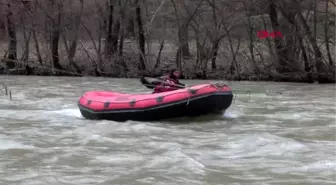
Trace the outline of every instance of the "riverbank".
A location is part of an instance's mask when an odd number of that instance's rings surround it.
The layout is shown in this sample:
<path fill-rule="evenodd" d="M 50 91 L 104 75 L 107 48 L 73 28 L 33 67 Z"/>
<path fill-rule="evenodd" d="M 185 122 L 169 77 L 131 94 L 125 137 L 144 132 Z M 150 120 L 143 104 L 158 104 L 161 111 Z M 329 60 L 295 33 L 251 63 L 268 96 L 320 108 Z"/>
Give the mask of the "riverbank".
<path fill-rule="evenodd" d="M 77 47 L 76 57 L 74 57 L 72 67 L 66 56 L 66 52 L 60 49 L 59 54 L 60 57 L 59 62 L 61 69 L 56 69 L 51 67 L 51 62 L 47 55 L 42 57 L 44 59 L 39 63 L 33 52 L 29 54 L 30 58 L 26 61 L 14 61 L 16 68 L 7 70 L 5 64 L 7 59 L 3 58 L 0 62 L 0 74 L 11 75 L 57 76 L 90 76 L 120 78 L 138 78 L 143 75 L 151 77 L 157 77 L 165 74 L 171 69 L 176 67 L 176 52 L 177 48 L 171 43 L 165 43 L 165 47 L 160 52 L 160 43 L 154 41 L 150 46 L 150 52 L 147 53 L 145 62 L 146 70 L 142 71 L 138 70 L 139 62 L 139 55 L 133 48 L 137 47 L 134 41 L 126 41 L 124 47 L 123 56 L 118 56 L 107 59 L 103 57 L 98 61 L 98 56 L 94 50 L 87 49 L 93 47 L 90 42 L 84 42 Z M 216 61 L 216 69 L 212 69 L 212 61 L 203 59 L 200 63 L 197 50 L 192 41 L 190 44 L 191 53 L 189 58 L 181 61 L 183 75 L 183 79 L 191 79 L 195 80 L 200 79 L 233 81 L 263 81 L 286 82 L 311 83 L 336 83 L 335 78 L 335 70 L 328 69 L 323 71 L 334 71 L 329 74 L 322 73 L 314 74 L 310 74 L 302 67 L 301 73 L 279 73 L 275 72 L 276 61 L 267 52 L 267 47 L 256 43 L 255 47 L 259 48 L 262 52 L 263 57 L 255 57 L 254 61 L 243 53 L 248 51 L 248 45 L 245 41 L 241 41 L 240 51 L 235 58 L 235 63 L 231 57 L 227 58 L 224 56 L 230 56 L 230 52 L 224 48 L 220 48 Z M 44 53 L 50 53 L 47 49 Z"/>
<path fill-rule="evenodd" d="M 121 78 L 138 78 L 142 75 L 156 77 L 165 73 L 170 67 L 179 66 L 186 79 L 196 79 L 264 81 L 294 82 L 313 83 L 335 83 L 335 55 L 335 26 L 332 16 L 334 12 L 330 10 L 333 5 L 327 3 L 321 6 L 317 3 L 313 12 L 309 6 L 302 5 L 299 15 L 301 19 L 291 19 L 292 12 L 286 12 L 288 6 L 285 2 L 278 6 L 272 3 L 256 8 L 254 4 L 237 2 L 217 4 L 206 3 L 196 7 L 190 2 L 178 5 L 181 9 L 176 9 L 174 3 L 165 3 L 158 6 L 151 1 L 144 3 L 147 14 L 141 13 L 141 6 L 130 3 L 123 5 L 116 3 L 113 8 L 106 8 L 105 4 L 81 1 L 81 5 L 64 1 L 61 6 L 66 13 L 61 15 L 57 5 L 48 6 L 25 3 L 16 11 L 16 3 L 6 10 L 11 17 L 7 17 L 5 23 L 0 28 L 0 74 L 15 75 L 62 76 L 99 76 Z M 258 34 L 260 30 L 274 31 L 281 32 L 282 38 L 274 37 L 260 38 Z M 195 7 L 192 14 L 183 12 L 191 7 Z M 19 16 L 14 12 L 26 12 Z M 175 19 L 174 14 L 183 16 Z M 5 70 L 4 63 L 11 70 Z M 300 2 L 294 6 L 301 7 Z M 57 12 L 49 16 L 49 12 Z M 114 7 L 119 13 L 113 12 Z"/>
<path fill-rule="evenodd" d="M 268 74 L 264 73 L 259 73 L 259 74 L 243 72 L 238 75 L 236 74 L 230 74 L 227 69 L 220 68 L 220 69 L 205 71 L 183 71 L 183 75 L 181 79 L 202 80 L 215 80 L 238 81 L 262 81 L 285 82 L 308 83 L 335 83 L 335 76 L 332 74 L 326 74 L 288 73 L 284 74 L 274 73 L 269 72 Z M 100 77 L 123 78 L 140 78 L 141 76 L 156 77 L 166 74 L 169 68 L 158 68 L 154 70 L 147 70 L 143 71 L 135 70 L 127 70 L 122 73 L 121 71 L 117 72 L 100 72 L 92 70 L 90 71 L 82 69 L 84 70 L 80 73 L 77 73 L 67 68 L 60 70 L 52 69 L 51 67 L 34 65 L 27 65 L 24 67 L 16 69 L 7 70 L 2 66 L 0 64 L 0 75 L 15 75 L 38 76 L 69 76 L 76 77 L 93 76 Z"/>

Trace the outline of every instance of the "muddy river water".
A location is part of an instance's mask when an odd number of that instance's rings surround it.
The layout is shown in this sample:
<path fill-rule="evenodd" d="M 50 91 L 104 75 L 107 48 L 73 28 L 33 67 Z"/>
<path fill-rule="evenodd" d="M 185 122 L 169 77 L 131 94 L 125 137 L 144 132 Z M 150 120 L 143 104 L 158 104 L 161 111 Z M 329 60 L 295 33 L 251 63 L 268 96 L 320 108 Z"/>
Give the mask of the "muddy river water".
<path fill-rule="evenodd" d="M 132 121 L 122 122 L 85 120 L 81 115 L 77 106 L 78 99 L 85 91 L 97 89 L 119 91 L 133 93 L 149 91 L 135 79 L 48 77 L 0 76 L 0 80 L 6 83 L 12 92 L 12 101 L 0 91 L 0 185 L 143 185 L 147 184 L 160 185 L 217 185 L 222 184 L 241 185 L 264 185 L 291 184 L 314 185 L 335 184 L 336 165 L 335 126 L 335 85 L 258 82 L 229 82 L 230 87 L 238 90 L 232 105 L 224 115 L 193 118 L 185 118 L 155 122 L 140 122 Z M 188 84 L 197 84 L 205 81 L 182 81 Z M 250 90 L 251 94 L 241 92 L 245 89 Z"/>

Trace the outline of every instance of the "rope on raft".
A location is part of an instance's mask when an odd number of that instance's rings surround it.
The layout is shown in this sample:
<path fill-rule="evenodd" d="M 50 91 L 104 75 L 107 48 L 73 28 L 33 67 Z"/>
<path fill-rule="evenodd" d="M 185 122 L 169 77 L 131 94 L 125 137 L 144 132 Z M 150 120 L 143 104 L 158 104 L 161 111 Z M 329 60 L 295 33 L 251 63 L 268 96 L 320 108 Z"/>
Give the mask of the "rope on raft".
<path fill-rule="evenodd" d="M 226 82 L 223 81 L 219 82 L 208 84 L 211 85 L 217 88 L 218 89 L 223 88 L 221 87 L 229 86 Z M 182 86 L 175 84 L 177 85 L 173 85 L 176 86 L 171 88 L 181 89 L 185 88 L 189 90 L 190 88 L 190 86 Z M 266 93 L 284 94 L 281 92 L 279 92 L 275 90 L 266 90 Z M 232 89 L 234 96 L 233 102 L 234 104 L 236 100 L 239 93 L 235 93 L 236 90 L 234 89 Z M 249 98 L 249 100 L 251 99 L 251 95 L 252 91 L 250 90 L 243 90 L 243 92 L 248 94 Z M 155 85 L 150 84 L 146 84 L 146 86 L 151 86 L 155 87 Z M 168 83 L 160 80 L 156 80 L 160 82 L 170 84 Z M 188 99 L 187 106 L 189 103 L 189 97 Z M 259 92 L 261 92 L 260 90 Z"/>

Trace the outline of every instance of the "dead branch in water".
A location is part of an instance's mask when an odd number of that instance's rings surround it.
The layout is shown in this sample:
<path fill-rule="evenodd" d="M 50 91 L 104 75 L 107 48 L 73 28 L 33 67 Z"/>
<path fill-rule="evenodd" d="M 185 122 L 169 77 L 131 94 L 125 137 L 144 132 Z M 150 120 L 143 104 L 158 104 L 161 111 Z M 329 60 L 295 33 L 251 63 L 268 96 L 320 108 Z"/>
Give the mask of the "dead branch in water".
<path fill-rule="evenodd" d="M 6 82 L 0 82 L 0 83 L 2 87 L 1 89 L 0 87 L 0 91 L 2 92 L 7 96 L 9 96 L 9 99 L 12 100 L 12 92 L 5 83 Z"/>

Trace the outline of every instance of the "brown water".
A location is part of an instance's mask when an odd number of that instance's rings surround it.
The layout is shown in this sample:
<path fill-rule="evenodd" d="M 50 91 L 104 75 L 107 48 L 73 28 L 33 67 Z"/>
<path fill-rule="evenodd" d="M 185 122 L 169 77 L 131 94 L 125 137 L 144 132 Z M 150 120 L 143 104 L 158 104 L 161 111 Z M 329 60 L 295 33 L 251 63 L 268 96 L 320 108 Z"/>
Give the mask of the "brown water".
<path fill-rule="evenodd" d="M 183 118 L 171 121 L 153 122 L 140 122 L 130 121 L 122 123 L 110 121 L 92 121 L 83 119 L 77 107 L 77 100 L 85 91 L 99 89 L 136 93 L 149 91 L 135 79 L 31 77 L 0 76 L 1 81 L 6 81 L 13 93 L 13 101 L 0 93 L 0 185 L 63 185 L 67 184 L 84 185 L 143 185 L 147 184 L 164 185 L 194 185 L 241 184 L 245 185 L 292 184 L 312 185 L 335 184 L 336 164 L 335 119 L 335 85 L 240 82 L 231 82 L 230 86 L 236 89 L 253 90 L 250 96 L 245 93 L 238 93 L 233 104 L 224 115 L 216 117 L 207 116 L 194 119 Z M 197 84 L 205 81 L 183 81 L 188 84 Z M 283 94 L 265 93 L 274 90 Z"/>

